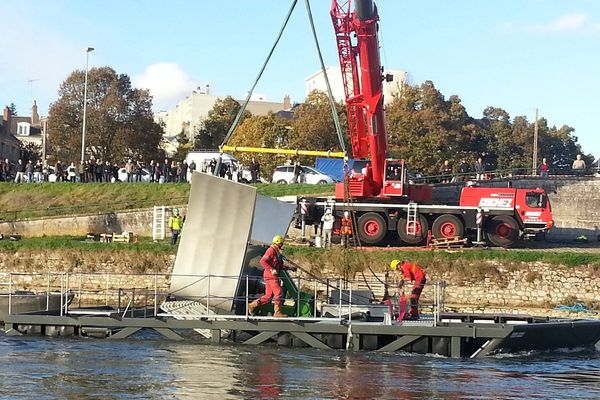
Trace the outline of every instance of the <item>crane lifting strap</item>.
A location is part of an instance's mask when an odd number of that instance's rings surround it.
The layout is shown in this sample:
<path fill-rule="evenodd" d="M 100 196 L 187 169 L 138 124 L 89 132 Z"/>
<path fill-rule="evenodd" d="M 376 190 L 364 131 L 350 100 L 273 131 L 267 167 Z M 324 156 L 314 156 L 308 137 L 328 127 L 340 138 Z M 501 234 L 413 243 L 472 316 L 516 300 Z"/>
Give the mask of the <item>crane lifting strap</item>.
<path fill-rule="evenodd" d="M 344 158 L 346 151 L 340 123 L 331 89 L 325 67 L 315 28 L 309 0 L 305 0 L 307 12 L 321 66 L 321 69 L 325 79 L 333 119 L 342 152 L 302 150 L 272 149 L 265 149 L 246 147 L 236 147 L 237 150 L 233 150 L 231 146 L 226 146 L 231 137 L 239 124 L 249 102 L 254 90 L 264 71 L 276 47 L 280 40 L 285 29 L 296 6 L 298 0 L 293 0 L 283 24 L 271 49 L 261 69 L 238 112 L 233 122 L 220 147 L 221 151 L 232 151 L 281 154 L 306 155 L 311 156 L 320 156 L 338 158 Z"/>

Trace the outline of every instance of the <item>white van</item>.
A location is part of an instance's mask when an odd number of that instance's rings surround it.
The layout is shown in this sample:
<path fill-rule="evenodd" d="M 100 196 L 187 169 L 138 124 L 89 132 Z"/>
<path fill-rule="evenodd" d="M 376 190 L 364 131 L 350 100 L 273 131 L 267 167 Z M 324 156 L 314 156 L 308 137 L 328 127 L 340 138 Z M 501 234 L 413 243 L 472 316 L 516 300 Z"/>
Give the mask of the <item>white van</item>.
<path fill-rule="evenodd" d="M 193 160 L 196 165 L 196 171 L 208 173 L 212 173 L 209 167 L 212 160 L 218 160 L 220 155 L 222 158 L 222 162 L 230 165 L 237 169 L 238 161 L 236 158 L 231 155 L 226 153 L 220 154 L 219 152 L 209 151 L 191 151 L 187 155 L 185 160 L 189 166 Z"/>
<path fill-rule="evenodd" d="M 189 166 L 193 160 L 196 165 L 196 171 L 212 174 L 211 163 L 213 160 L 218 161 L 220 155 L 221 157 L 221 162 L 231 167 L 234 182 L 238 180 L 238 174 L 239 162 L 235 157 L 227 153 L 221 153 L 214 151 L 193 151 L 188 153 L 185 160 Z M 247 180 L 245 184 L 251 180 L 251 176 L 248 171 L 242 171 L 243 179 Z"/>

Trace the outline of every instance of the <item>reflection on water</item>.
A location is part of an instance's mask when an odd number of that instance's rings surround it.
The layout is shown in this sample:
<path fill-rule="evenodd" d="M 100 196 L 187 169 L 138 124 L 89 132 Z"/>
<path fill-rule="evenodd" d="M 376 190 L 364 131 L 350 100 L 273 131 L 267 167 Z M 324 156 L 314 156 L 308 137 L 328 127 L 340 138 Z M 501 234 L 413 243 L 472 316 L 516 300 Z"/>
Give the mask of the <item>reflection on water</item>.
<path fill-rule="evenodd" d="M 0 337 L 0 361 L 4 365 L 0 384 L 0 398 L 136 398 L 271 399 L 275 398 L 330 399 L 411 399 L 434 398 L 456 399 L 529 398 L 600 398 L 600 352 L 526 354 L 476 360 L 457 360 L 433 356 L 417 356 L 390 353 L 326 351 L 311 349 L 287 349 L 272 347 L 214 346 L 189 342 L 172 342 L 152 339 L 110 340 L 76 339 L 47 339 L 39 337 L 16 338 Z"/>

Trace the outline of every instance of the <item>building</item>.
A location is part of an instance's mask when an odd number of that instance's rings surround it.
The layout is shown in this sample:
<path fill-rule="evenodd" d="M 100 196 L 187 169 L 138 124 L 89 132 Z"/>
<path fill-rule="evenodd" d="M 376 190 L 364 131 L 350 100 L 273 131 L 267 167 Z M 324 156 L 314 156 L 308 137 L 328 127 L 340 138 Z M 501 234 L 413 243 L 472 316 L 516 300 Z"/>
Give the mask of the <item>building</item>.
<path fill-rule="evenodd" d="M 177 136 L 183 131 L 193 144 L 195 134 L 201 128 L 202 123 L 217 100 L 224 99 L 224 96 L 217 96 L 210 94 L 208 84 L 203 91 L 200 87 L 188 96 L 177 104 L 173 110 L 157 112 L 154 115 L 155 122 L 163 124 L 165 132 L 165 150 L 170 153 L 175 152 L 177 145 Z M 254 101 L 250 101 L 245 109 L 254 115 L 266 115 L 270 112 L 275 113 L 279 113 L 291 110 L 290 96 L 286 96 L 283 102 Z M 236 100 L 241 104 L 245 100 Z"/>
<path fill-rule="evenodd" d="M 393 99 L 393 97 L 399 95 L 407 76 L 406 71 L 396 70 L 390 70 L 385 73 L 393 76 L 393 80 L 389 82 L 385 81 L 383 83 L 384 104 L 389 104 Z M 334 99 L 338 102 L 345 102 L 345 97 L 341 68 L 329 66 L 325 68 L 329 81 Z M 314 90 L 319 90 L 327 93 L 327 88 L 323 72 L 321 70 L 308 77 L 305 81 L 307 95 Z"/>
<path fill-rule="evenodd" d="M 0 126 L 0 160 L 8 159 L 13 163 L 17 162 L 20 157 L 20 147 L 21 143 L 12 132 L 18 130 L 18 123 L 12 121 L 19 117 L 11 116 L 9 107 L 5 107 L 3 111 L 2 122 Z M 10 129 L 13 125 L 15 129 Z"/>

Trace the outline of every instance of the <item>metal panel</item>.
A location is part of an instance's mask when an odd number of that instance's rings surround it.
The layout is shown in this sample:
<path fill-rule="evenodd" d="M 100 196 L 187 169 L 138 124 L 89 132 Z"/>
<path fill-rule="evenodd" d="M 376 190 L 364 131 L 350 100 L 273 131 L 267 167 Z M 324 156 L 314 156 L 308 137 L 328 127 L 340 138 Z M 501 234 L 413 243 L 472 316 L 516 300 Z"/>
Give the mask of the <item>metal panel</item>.
<path fill-rule="evenodd" d="M 287 231 L 295 209 L 296 205 L 291 203 L 287 203 L 268 197 L 261 195 L 257 195 L 252 228 L 251 239 L 253 242 L 270 244 L 273 237 L 278 234 L 284 237 Z"/>
<path fill-rule="evenodd" d="M 209 302 L 212 309 L 216 312 L 230 313 L 238 279 L 226 278 L 240 275 L 251 227 L 256 197 L 256 188 L 198 172 L 193 172 L 185 225 L 183 229 L 171 281 L 171 293 L 178 297 L 189 298 L 205 303 Z M 198 278 L 177 275 L 200 275 L 207 276 L 212 274 L 220 277 Z"/>

